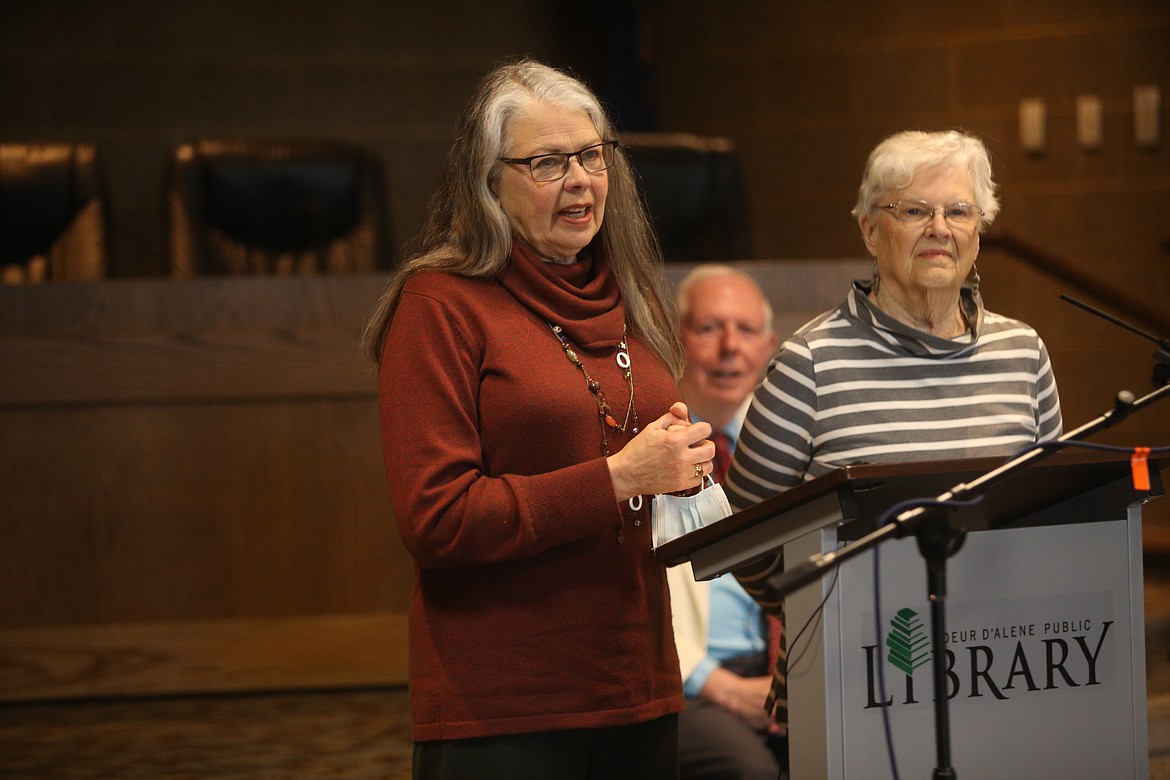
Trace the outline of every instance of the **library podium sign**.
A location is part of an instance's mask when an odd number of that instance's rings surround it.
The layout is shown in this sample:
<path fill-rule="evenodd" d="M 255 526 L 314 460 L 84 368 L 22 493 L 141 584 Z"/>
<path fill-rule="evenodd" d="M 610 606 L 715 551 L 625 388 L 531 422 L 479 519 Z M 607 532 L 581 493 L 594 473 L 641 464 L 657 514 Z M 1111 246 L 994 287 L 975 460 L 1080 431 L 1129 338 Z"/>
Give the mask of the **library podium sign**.
<path fill-rule="evenodd" d="M 967 531 L 961 548 L 948 560 L 944 671 L 949 713 L 950 750 L 956 775 L 964 780 L 1019 778 L 1144 778 L 1148 776 L 1141 529 L 1141 504 L 1163 492 L 1158 463 L 1151 463 L 1150 490 L 1135 488 L 1128 459 L 1071 452 L 1054 455 L 989 488 L 979 504 L 954 512 L 951 521 Z M 928 778 L 936 760 L 936 721 L 927 581 L 924 560 L 913 538 L 894 539 L 848 559 L 814 583 L 786 595 L 791 780 L 880 780 L 893 777 L 886 725 L 900 777 Z M 933 497 L 1002 463 L 996 459 L 845 467 L 661 546 L 656 553 L 667 565 L 691 564 L 698 579 L 709 579 L 781 548 L 789 565 L 835 549 L 870 532 L 887 508 L 907 499 Z"/>

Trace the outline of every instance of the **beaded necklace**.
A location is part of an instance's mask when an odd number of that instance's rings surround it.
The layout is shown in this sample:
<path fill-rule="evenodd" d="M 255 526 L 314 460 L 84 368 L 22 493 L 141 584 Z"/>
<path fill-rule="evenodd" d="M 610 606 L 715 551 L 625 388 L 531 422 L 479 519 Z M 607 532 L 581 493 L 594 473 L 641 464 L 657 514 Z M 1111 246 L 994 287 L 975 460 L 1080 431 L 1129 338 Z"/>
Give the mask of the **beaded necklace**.
<path fill-rule="evenodd" d="M 601 431 L 601 453 L 607 457 L 611 454 L 608 441 L 607 429 L 611 428 L 624 433 L 628 430 L 636 435 L 639 431 L 632 374 L 632 363 L 627 342 L 627 329 L 623 325 L 623 334 L 618 344 L 615 359 L 618 366 L 623 370 L 629 394 L 629 399 L 623 421 L 619 425 L 606 399 L 600 383 L 591 377 L 572 344 L 567 338 L 561 326 L 548 322 L 550 328 L 557 338 L 567 359 L 581 371 L 587 387 L 597 406 L 599 424 Z M 641 496 L 636 496 L 628 501 L 631 511 L 638 512 L 642 505 Z M 619 526 L 618 531 L 618 540 L 619 544 L 624 540 Z M 635 519 L 634 525 L 639 527 L 640 521 Z"/>
<path fill-rule="evenodd" d="M 619 424 L 614 416 L 611 408 L 605 398 L 604 392 L 599 382 L 591 377 L 573 346 L 568 340 L 561 326 L 549 323 L 550 327 L 557 338 L 568 360 L 581 371 L 587 386 L 598 408 L 598 418 L 602 435 L 601 450 L 604 457 L 610 455 L 607 433 L 607 427 L 623 432 L 630 430 L 636 435 L 639 431 L 637 414 L 635 406 L 634 387 L 632 376 L 632 365 L 626 339 L 626 330 L 624 326 L 622 338 L 618 344 L 615 359 L 619 367 L 623 370 L 629 394 L 629 399 L 623 422 Z"/>

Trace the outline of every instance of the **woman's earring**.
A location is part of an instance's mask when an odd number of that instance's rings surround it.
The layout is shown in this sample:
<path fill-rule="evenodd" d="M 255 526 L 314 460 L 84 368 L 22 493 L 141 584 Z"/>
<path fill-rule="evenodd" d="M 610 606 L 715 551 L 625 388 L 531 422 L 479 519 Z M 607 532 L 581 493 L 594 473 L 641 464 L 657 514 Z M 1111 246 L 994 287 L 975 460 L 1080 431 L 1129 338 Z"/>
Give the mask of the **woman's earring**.
<path fill-rule="evenodd" d="M 973 264 L 971 275 L 971 288 L 973 293 L 978 294 L 980 285 L 980 276 L 977 268 L 977 264 Z"/>
<path fill-rule="evenodd" d="M 878 265 L 875 257 L 874 260 L 870 294 L 876 294 L 878 289 L 879 281 Z"/>

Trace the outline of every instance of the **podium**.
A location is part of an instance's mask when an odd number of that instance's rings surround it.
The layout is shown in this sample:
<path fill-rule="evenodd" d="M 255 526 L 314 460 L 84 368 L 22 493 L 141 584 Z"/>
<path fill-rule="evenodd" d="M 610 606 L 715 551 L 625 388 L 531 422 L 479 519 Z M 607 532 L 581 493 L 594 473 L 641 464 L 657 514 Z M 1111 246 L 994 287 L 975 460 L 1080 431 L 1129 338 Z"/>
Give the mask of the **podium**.
<path fill-rule="evenodd" d="M 1150 490 L 1135 489 L 1129 459 L 1066 450 L 990 485 L 979 504 L 952 511 L 951 522 L 967 530 L 963 545 L 948 561 L 946 668 L 953 767 L 962 780 L 1018 778 L 1148 778 L 1141 503 L 1163 493 L 1159 461 L 1150 461 Z M 900 777 L 929 778 L 936 758 L 926 568 L 914 537 L 893 540 L 849 559 L 815 583 L 787 594 L 786 607 L 789 665 L 789 747 L 791 780 L 879 780 L 892 777 L 882 712 L 887 712 Z M 846 466 L 660 546 L 655 553 L 667 565 L 691 564 L 697 579 L 709 579 L 781 549 L 790 566 L 872 532 L 888 507 L 911 498 L 930 498 L 1003 464 L 1004 458 L 955 461 Z M 875 606 L 875 567 L 881 602 Z"/>

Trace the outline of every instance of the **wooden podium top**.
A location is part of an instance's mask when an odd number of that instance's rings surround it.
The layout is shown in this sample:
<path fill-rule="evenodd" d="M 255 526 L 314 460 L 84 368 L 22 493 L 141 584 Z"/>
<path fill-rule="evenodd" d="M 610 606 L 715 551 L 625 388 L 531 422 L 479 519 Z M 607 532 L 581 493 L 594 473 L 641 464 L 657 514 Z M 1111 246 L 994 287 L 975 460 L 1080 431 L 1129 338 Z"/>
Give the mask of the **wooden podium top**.
<path fill-rule="evenodd" d="M 833 518 L 841 541 L 852 541 L 873 530 L 886 510 L 903 501 L 920 498 L 930 499 L 980 477 L 1009 462 L 1006 457 L 845 466 L 657 547 L 656 554 L 668 567 L 686 562 L 703 549 L 735 542 L 736 537 L 750 538 L 755 554 L 742 559 L 743 563 L 761 554 L 762 539 L 767 552 L 776 551 L 791 538 L 826 523 L 816 518 Z M 1164 495 L 1160 472 L 1170 462 L 1170 458 L 1150 459 L 1150 492 L 1133 488 L 1130 457 L 1075 447 L 1045 455 L 984 487 L 979 504 L 955 510 L 954 520 L 969 532 L 1001 527 L 1012 523 L 1036 525 L 1078 522 L 1088 513 L 1099 519 L 1111 518 L 1106 509 L 1126 507 L 1147 497 Z M 1065 504 L 1076 500 L 1077 511 L 1070 515 Z"/>

